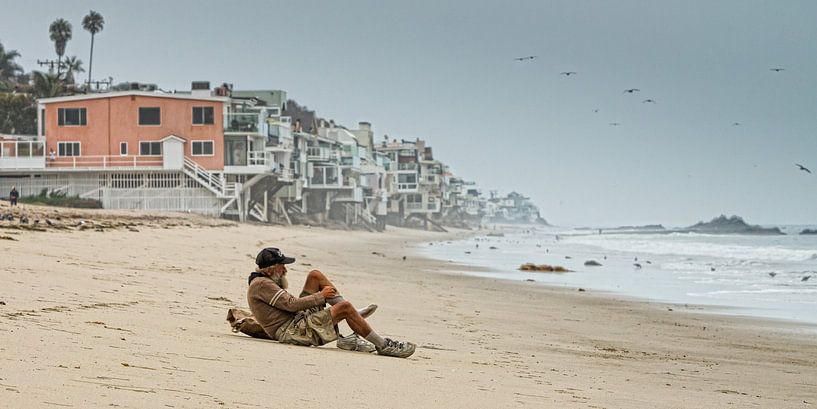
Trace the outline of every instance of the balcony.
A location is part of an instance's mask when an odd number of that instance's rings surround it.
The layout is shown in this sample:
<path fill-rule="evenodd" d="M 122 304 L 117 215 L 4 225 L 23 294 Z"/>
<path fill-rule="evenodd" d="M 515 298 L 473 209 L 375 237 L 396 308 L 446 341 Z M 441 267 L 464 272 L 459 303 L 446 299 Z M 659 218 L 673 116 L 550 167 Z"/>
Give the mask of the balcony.
<path fill-rule="evenodd" d="M 398 163 L 396 169 L 398 171 L 416 171 L 417 169 L 417 163 L 409 162 L 411 163 Z M 392 169 L 394 169 L 394 166 L 392 166 Z"/>
<path fill-rule="evenodd" d="M 97 156 L 69 156 L 57 157 L 53 160 L 48 161 L 47 166 L 49 169 L 60 170 L 72 170 L 119 169 L 131 169 L 162 168 L 164 164 L 164 160 L 163 156 L 138 156 L 101 155 Z"/>
<path fill-rule="evenodd" d="M 0 171 L 8 169 L 42 169 L 46 167 L 45 158 L 44 142 L 26 141 L 10 141 L 8 142 L 0 142 Z"/>
<path fill-rule="evenodd" d="M 397 183 L 397 191 L 402 193 L 403 192 L 413 192 L 417 191 L 418 185 L 417 183 Z"/>
<path fill-rule="evenodd" d="M 410 212 L 422 212 L 424 209 L 424 204 L 421 202 L 410 202 L 406 203 L 406 210 Z"/>
<path fill-rule="evenodd" d="M 339 158 L 338 152 L 326 147 L 307 147 L 307 161 L 331 161 L 335 160 Z"/>
<path fill-rule="evenodd" d="M 224 122 L 225 132 L 246 133 L 258 133 L 259 113 L 229 113 L 224 115 Z"/>

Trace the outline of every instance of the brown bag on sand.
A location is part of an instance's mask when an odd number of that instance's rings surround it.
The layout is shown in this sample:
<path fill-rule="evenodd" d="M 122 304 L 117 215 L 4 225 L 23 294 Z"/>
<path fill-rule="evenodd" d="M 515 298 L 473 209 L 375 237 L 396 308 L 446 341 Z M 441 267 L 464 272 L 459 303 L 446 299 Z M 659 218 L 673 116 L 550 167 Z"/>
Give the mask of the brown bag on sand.
<path fill-rule="evenodd" d="M 255 338 L 270 339 L 270 338 L 266 333 L 263 328 L 254 318 L 250 312 L 236 308 L 232 308 L 228 310 L 227 319 L 231 326 L 234 333 L 240 332 Z"/>

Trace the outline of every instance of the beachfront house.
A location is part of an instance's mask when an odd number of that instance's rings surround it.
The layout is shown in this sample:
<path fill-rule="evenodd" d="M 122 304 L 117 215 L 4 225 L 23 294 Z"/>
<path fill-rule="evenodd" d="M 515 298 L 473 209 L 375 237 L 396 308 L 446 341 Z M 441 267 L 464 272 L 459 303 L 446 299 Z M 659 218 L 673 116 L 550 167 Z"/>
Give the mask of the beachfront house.
<path fill-rule="evenodd" d="M 0 184 L 16 184 L 22 196 L 54 191 L 99 200 L 105 208 L 136 209 L 167 211 L 189 211 L 217 216 L 234 216 L 242 221 L 251 216 L 262 221 L 268 221 L 267 197 L 269 184 L 287 183 L 286 153 L 280 154 L 274 149 L 287 144 L 284 138 L 268 146 L 266 140 L 272 127 L 284 132 L 290 128 L 284 121 L 275 126 L 270 108 L 250 108 L 251 104 L 232 100 L 226 89 L 219 89 L 214 97 L 207 82 L 195 82 L 189 92 L 170 93 L 133 90 L 42 99 L 38 101 L 38 135 L 13 137 L 2 142 L 0 165 Z"/>

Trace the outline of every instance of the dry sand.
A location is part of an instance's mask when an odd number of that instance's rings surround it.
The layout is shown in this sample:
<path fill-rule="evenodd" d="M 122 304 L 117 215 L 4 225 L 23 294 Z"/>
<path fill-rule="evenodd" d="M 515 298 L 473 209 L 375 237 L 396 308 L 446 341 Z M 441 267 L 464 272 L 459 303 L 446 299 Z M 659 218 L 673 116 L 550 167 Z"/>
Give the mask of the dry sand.
<path fill-rule="evenodd" d="M 191 216 L 167 217 L 126 212 L 60 210 L 67 228 L 42 231 L 11 229 L 8 222 L 0 223 L 0 297 L 0 407 L 7 408 L 205 408 L 209 407 L 390 408 L 499 408 L 512 407 L 595 408 L 808 408 L 817 406 L 817 343 L 814 336 L 784 323 L 700 314 L 683 307 L 630 301 L 599 294 L 463 276 L 461 266 L 415 257 L 412 243 L 462 236 L 467 232 L 445 234 L 393 229 L 386 233 L 331 231 L 317 228 L 241 225 Z M 289 346 L 230 333 L 225 317 L 229 306 L 245 307 L 246 278 L 259 248 L 276 245 L 299 259 L 289 272 L 295 293 L 308 270 L 318 267 L 332 278 L 346 298 L 361 306 L 372 301 L 381 307 L 369 320 L 381 334 L 418 343 L 417 354 L 406 360 L 338 350 L 333 345 L 317 348 Z M 78 230 L 77 220 L 108 220 L 109 228 Z M 25 207 L 41 214 L 53 209 Z"/>

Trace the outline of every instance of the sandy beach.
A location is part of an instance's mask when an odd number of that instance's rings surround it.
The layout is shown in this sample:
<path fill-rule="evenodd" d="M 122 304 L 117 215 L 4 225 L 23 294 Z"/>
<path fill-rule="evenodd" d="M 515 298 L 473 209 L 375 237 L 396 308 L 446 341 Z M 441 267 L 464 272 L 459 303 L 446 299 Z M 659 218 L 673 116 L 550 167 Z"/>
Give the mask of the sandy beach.
<path fill-rule="evenodd" d="M 58 210 L 26 206 L 30 212 L 51 218 L 63 228 L 17 229 L 14 222 L 0 222 L 0 281 L 0 406 L 10 408 L 171 408 L 296 406 L 302 408 L 494 408 L 517 407 L 590 408 L 807 408 L 817 406 L 817 341 L 812 333 L 788 323 L 696 313 L 696 307 L 629 301 L 606 294 L 463 276 L 464 266 L 420 258 L 411 251 L 414 243 L 468 236 L 469 232 L 434 233 L 392 228 L 385 233 L 337 231 L 301 226 L 289 227 L 243 224 L 188 215 L 153 215 L 129 212 Z M 380 304 L 370 321 L 380 334 L 415 342 L 419 349 L 407 360 L 339 350 L 332 344 L 319 348 L 289 346 L 231 333 L 224 316 L 231 306 L 246 308 L 246 278 L 259 248 L 275 246 L 298 259 L 288 273 L 296 294 L 308 270 L 319 268 L 333 279 L 343 295 L 357 305 Z M 0 214 L 10 211 L 4 202 Z M 94 228 L 78 228 L 90 222 Z"/>

